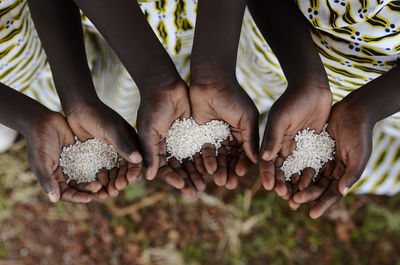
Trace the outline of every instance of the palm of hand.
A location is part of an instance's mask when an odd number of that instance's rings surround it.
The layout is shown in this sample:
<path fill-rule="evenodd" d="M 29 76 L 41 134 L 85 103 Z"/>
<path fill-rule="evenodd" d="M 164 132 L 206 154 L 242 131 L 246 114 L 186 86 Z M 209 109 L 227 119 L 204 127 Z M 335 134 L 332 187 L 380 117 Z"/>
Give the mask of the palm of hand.
<path fill-rule="evenodd" d="M 141 156 L 138 151 L 139 147 L 139 142 L 133 127 L 128 124 L 121 116 L 101 102 L 90 105 L 82 105 L 78 107 L 71 112 L 67 114 L 67 121 L 73 132 L 80 140 L 86 140 L 90 138 L 96 138 L 106 143 L 113 145 L 119 154 L 123 159 L 120 163 L 120 167 L 110 170 L 109 172 L 104 169 L 98 173 L 98 178 L 103 188 L 96 195 L 100 198 L 105 198 L 109 196 L 117 196 L 120 190 L 124 189 L 128 183 L 132 182 L 140 175 L 141 167 Z"/>
<path fill-rule="evenodd" d="M 190 199 L 195 199 L 197 195 L 197 191 L 204 191 L 204 185 L 201 174 L 196 169 L 192 161 L 184 161 L 182 165 L 175 159 L 166 160 L 167 152 L 165 138 L 172 123 L 177 119 L 181 119 L 190 117 L 191 111 L 187 86 L 184 81 L 180 80 L 172 84 L 158 89 L 151 93 L 142 96 L 141 104 L 138 113 L 138 131 L 140 140 L 141 140 L 145 163 L 147 167 L 146 174 L 146 179 L 152 179 L 158 176 L 174 187 L 181 190 L 184 196 Z"/>
<path fill-rule="evenodd" d="M 251 165 L 250 158 L 255 164 L 257 160 L 258 138 L 258 111 L 252 100 L 237 83 L 231 84 L 215 83 L 213 84 L 192 84 L 190 87 L 190 100 L 194 119 L 201 124 L 214 120 L 222 120 L 226 122 L 230 125 L 234 140 L 226 143 L 219 151 L 218 157 L 215 157 L 215 150 L 210 146 L 203 147 L 201 161 L 196 161 L 196 165 L 200 165 L 199 167 L 205 167 L 202 171 L 207 171 L 207 173 L 214 176 L 215 183 L 220 186 L 224 185 L 228 188 L 232 189 L 236 187 L 238 183 L 238 176 L 244 175 Z M 226 146 L 230 146 L 232 148 L 229 155 Z M 243 148 L 244 152 L 239 151 Z"/>
<path fill-rule="evenodd" d="M 284 158 L 288 156 L 293 150 L 295 146 L 294 138 L 297 132 L 309 127 L 319 132 L 327 122 L 332 104 L 332 94 L 327 86 L 320 85 L 314 82 L 306 82 L 294 87 L 289 86 L 283 95 L 275 102 L 270 111 L 264 135 L 260 165 L 260 171 L 264 188 L 268 190 L 274 189 L 280 196 L 286 199 L 290 198 L 292 193 L 297 190 L 297 183 L 300 189 L 303 189 L 309 185 L 314 174 L 313 170 L 307 169 L 303 172 L 302 176 L 292 176 L 293 186 L 285 181 L 283 173 L 279 170 L 275 170 L 275 166 L 280 166 Z"/>
<path fill-rule="evenodd" d="M 39 182 L 44 189 L 48 194 L 51 201 L 54 202 L 58 201 L 60 198 L 66 201 L 85 203 L 92 201 L 91 192 L 95 192 L 99 190 L 101 186 L 95 184 L 83 185 L 72 187 L 68 186 L 65 182 L 66 177 L 59 166 L 59 157 L 63 147 L 74 143 L 74 139 L 73 134 L 67 123 L 62 115 L 57 113 L 52 113 L 46 117 L 41 117 L 41 119 L 32 130 L 27 139 L 27 148 L 28 158 L 33 172 L 38 176 Z"/>
<path fill-rule="evenodd" d="M 329 208 L 345 195 L 350 187 L 359 179 L 370 157 L 372 148 L 372 132 L 373 126 L 359 109 L 349 109 L 341 103 L 337 103 L 333 108 L 327 129 L 331 136 L 336 141 L 335 156 L 335 160 L 326 165 L 320 172 L 318 180 L 312 185 L 306 189 L 295 194 L 292 200 L 297 204 L 317 201 L 310 211 L 310 216 L 314 218 L 318 218 Z"/>

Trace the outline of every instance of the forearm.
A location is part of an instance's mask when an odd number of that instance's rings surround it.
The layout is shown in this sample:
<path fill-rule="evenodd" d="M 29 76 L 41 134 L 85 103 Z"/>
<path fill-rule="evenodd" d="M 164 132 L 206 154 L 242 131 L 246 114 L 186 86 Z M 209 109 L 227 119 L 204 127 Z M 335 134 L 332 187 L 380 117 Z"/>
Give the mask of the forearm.
<path fill-rule="evenodd" d="M 323 65 L 310 34 L 309 29 L 310 25 L 304 16 L 301 14 L 293 0 L 278 0 L 280 1 L 268 0 L 263 1 L 257 0 L 249 0 L 248 7 L 259 29 L 278 59 L 286 77 L 289 83 L 300 82 L 306 78 L 310 78 L 327 83 L 327 77 Z"/>
<path fill-rule="evenodd" d="M 12 89 L 1 83 L 0 84 L 0 107 L 1 105 L 0 114 L 0 123 L 1 123 L 19 132 L 25 136 L 27 136 L 29 128 L 32 128 L 32 125 L 37 119 L 50 113 L 50 110 L 34 100 Z"/>
<path fill-rule="evenodd" d="M 65 112 L 69 111 L 82 102 L 96 100 L 97 98 L 86 56 L 83 35 L 80 13 L 79 9 L 72 0 L 29 0 L 28 2 L 33 19 L 50 64 L 55 85 Z"/>
<path fill-rule="evenodd" d="M 168 85 L 180 78 L 173 62 L 164 48 L 157 38 L 144 16 L 137 1 L 116 0 L 112 1 L 106 0 L 98 0 L 94 1 L 82 0 L 74 0 L 78 5 L 94 24 L 116 53 L 138 86 L 141 93 L 145 92 L 147 88 Z"/>
<path fill-rule="evenodd" d="M 222 79 L 233 80 L 236 78 L 235 72 L 238 47 L 246 0 L 217 0 L 199 0 L 193 45 L 191 59 L 191 81 L 194 83 L 206 83 L 218 81 Z"/>
<path fill-rule="evenodd" d="M 347 95 L 341 102 L 350 107 L 361 108 L 366 113 L 371 123 L 374 124 L 378 121 L 383 119 L 399 111 L 400 111 L 400 66 L 398 65 L 379 77 Z"/>

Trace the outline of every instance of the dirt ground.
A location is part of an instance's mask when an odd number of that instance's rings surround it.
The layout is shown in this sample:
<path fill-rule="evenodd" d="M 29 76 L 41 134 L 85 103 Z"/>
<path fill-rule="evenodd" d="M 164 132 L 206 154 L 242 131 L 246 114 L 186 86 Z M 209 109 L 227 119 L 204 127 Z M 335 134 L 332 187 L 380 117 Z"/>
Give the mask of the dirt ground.
<path fill-rule="evenodd" d="M 130 186 L 116 198 L 80 205 L 61 202 L 54 204 L 50 203 L 29 169 L 26 159 L 24 140 L 20 140 L 6 154 L 0 154 L 0 265 L 47 265 L 82 265 L 109 265 L 126 264 L 189 265 L 284 264 L 400 264 L 399 252 L 400 246 L 400 196 L 387 197 L 381 196 L 362 196 L 350 195 L 335 206 L 319 220 L 313 220 L 308 217 L 306 205 L 293 212 L 285 202 L 270 192 L 263 191 L 256 176 L 241 179 L 241 187 L 234 191 L 217 188 L 210 182 L 207 192 L 201 194 L 196 202 L 190 202 L 183 199 L 178 192 L 159 181 L 148 182 L 140 180 Z"/>

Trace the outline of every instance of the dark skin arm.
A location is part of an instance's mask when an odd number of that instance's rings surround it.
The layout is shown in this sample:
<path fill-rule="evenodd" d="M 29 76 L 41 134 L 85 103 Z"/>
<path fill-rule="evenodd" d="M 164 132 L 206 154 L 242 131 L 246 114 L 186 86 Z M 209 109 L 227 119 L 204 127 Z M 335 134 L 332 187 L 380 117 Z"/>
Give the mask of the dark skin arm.
<path fill-rule="evenodd" d="M 264 1 L 250 0 L 248 6 L 253 17 L 262 34 L 276 55 L 280 63 L 288 82 L 288 87 L 282 95 L 274 104 L 270 110 L 261 149 L 260 172 L 264 188 L 268 190 L 274 189 L 282 198 L 289 199 L 296 188 L 305 189 L 310 183 L 314 173 L 311 169 L 304 170 L 302 176 L 293 176 L 294 184 L 285 182 L 283 174 L 278 168 L 279 163 L 290 154 L 295 145 L 293 140 L 296 133 L 308 127 L 317 131 L 321 130 L 327 121 L 332 103 L 332 95 L 330 91 L 326 74 L 322 63 L 309 32 L 309 26 L 308 22 L 299 11 L 294 2 L 290 0 L 274 1 L 270 0 Z"/>
<path fill-rule="evenodd" d="M 196 197 L 196 192 L 205 188 L 199 173 L 194 167 L 193 163 L 188 161 L 183 166 L 173 160 L 166 162 L 166 150 L 165 137 L 171 124 L 177 119 L 188 118 L 191 114 L 187 85 L 180 77 L 173 62 L 147 22 L 137 1 L 115 0 L 117 1 L 99 0 L 93 1 L 75 0 L 76 4 L 81 8 L 108 42 L 118 56 L 137 85 L 141 96 L 141 102 L 137 116 L 138 131 L 146 167 L 145 177 L 150 180 L 158 176 L 162 178 L 171 185 L 181 190 L 185 196 L 192 199 Z"/>
<path fill-rule="evenodd" d="M 33 19 L 50 64 L 56 88 L 60 98 L 69 125 L 75 135 L 81 140 L 86 140 L 90 138 L 97 138 L 102 141 L 113 145 L 124 160 L 121 165 L 119 172 L 111 171 L 109 175 L 103 173 L 99 175 L 99 180 L 104 188 L 98 195 L 102 197 L 115 196 L 130 182 L 136 179 L 140 174 L 142 158 L 139 152 L 139 143 L 135 130 L 121 116 L 103 103 L 97 96 L 86 57 L 80 13 L 78 8 L 72 0 L 62 0 L 58 1 L 46 0 L 30 0 L 28 2 Z"/>
<path fill-rule="evenodd" d="M 65 119 L 61 114 L 53 112 L 49 110 L 34 100 L 0 83 L 0 105 L 2 109 L 0 112 L 0 122 L 24 135 L 27 140 L 27 149 L 28 159 L 32 170 L 38 178 L 40 184 L 45 191 L 52 202 L 56 202 L 60 199 L 82 203 L 86 203 L 92 200 L 91 195 L 85 191 L 74 187 L 70 187 L 65 184 L 64 177 L 58 164 L 59 157 L 62 147 L 74 143 L 73 134 L 68 125 Z M 96 191 L 102 188 L 93 184 L 86 188 L 87 190 Z"/>
<path fill-rule="evenodd" d="M 204 146 L 202 152 L 202 158 L 196 159 L 196 164 L 200 171 L 204 170 L 209 174 L 214 176 L 215 184 L 232 189 L 238 185 L 238 176 L 243 176 L 248 170 L 252 162 L 257 163 L 258 139 L 258 111 L 251 99 L 237 82 L 235 70 L 240 33 L 246 2 L 245 0 L 234 1 L 226 0 L 215 1 L 211 0 L 199 0 L 191 62 L 191 71 L 190 100 L 194 119 L 199 123 L 203 124 L 214 119 L 223 120 L 229 124 L 234 138 L 234 142 L 227 142 L 219 151 L 218 157 L 215 157 L 215 150 L 210 146 Z M 227 146 L 232 147 L 231 154 L 227 150 Z"/>
<path fill-rule="evenodd" d="M 325 167 L 321 172 L 320 178 L 315 184 L 300 192 L 296 193 L 291 200 L 298 204 L 317 200 L 315 204 L 310 211 L 311 218 L 318 218 L 328 209 L 339 200 L 348 193 L 349 189 L 357 182 L 364 170 L 370 157 L 372 149 L 372 132 L 373 128 L 378 121 L 400 111 L 400 92 L 399 88 L 400 76 L 400 67 L 397 66 L 381 76 L 358 89 L 352 92 L 341 101 L 335 104 L 332 110 L 327 129 L 331 136 L 336 141 L 335 160 Z"/>

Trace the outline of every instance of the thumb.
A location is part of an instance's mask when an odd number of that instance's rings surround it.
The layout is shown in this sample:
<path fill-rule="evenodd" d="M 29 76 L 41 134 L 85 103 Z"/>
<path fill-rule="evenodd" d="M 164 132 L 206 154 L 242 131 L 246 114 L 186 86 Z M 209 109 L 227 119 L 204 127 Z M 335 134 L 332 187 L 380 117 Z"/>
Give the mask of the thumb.
<path fill-rule="evenodd" d="M 48 196 L 51 202 L 55 203 L 56 202 L 60 199 L 60 188 L 55 176 L 54 173 L 49 174 L 39 170 L 36 174 L 37 175 L 40 186 L 44 189 Z"/>
<path fill-rule="evenodd" d="M 135 164 L 140 164 L 143 160 L 139 150 L 140 150 L 140 146 L 138 137 L 135 131 L 132 126 L 127 123 L 124 129 L 115 129 L 109 140 L 121 157 L 130 163 Z"/>
<path fill-rule="evenodd" d="M 340 193 L 344 196 L 348 193 L 351 187 L 358 181 L 362 174 L 364 169 L 364 166 L 360 165 L 356 166 L 350 167 L 346 167 L 344 174 L 342 176 L 339 181 L 338 188 Z"/>
<path fill-rule="evenodd" d="M 261 156 L 262 160 L 267 161 L 269 161 L 274 160 L 280 150 L 283 139 L 285 127 L 283 122 L 280 120 L 274 121 L 277 120 L 273 117 L 268 117 L 268 119 L 265 131 L 263 142 L 263 147 L 261 151 L 262 152 Z"/>
<path fill-rule="evenodd" d="M 48 156 L 43 156 L 43 155 L 36 146 L 31 146 L 28 141 L 27 149 L 28 159 L 32 172 L 37 176 L 39 184 L 44 190 L 47 194 L 51 202 L 55 203 L 60 199 L 61 195 L 59 184 L 57 180 L 55 173 L 52 168 L 57 167 L 57 165 L 53 165 L 53 163 L 48 161 L 47 159 L 43 159 L 43 157 L 48 158 Z"/>
<path fill-rule="evenodd" d="M 146 179 L 151 180 L 156 177 L 160 161 L 159 156 L 159 136 L 155 131 L 150 129 L 144 130 L 139 130 L 139 138 L 141 143 L 146 169 L 145 175 Z"/>
<path fill-rule="evenodd" d="M 245 153 L 250 160 L 255 164 L 258 162 L 258 158 L 259 138 L 258 115 L 258 111 L 257 113 L 253 118 L 249 119 L 248 123 L 243 125 L 243 128 L 247 128 L 242 131 L 243 144 L 243 148 Z"/>

